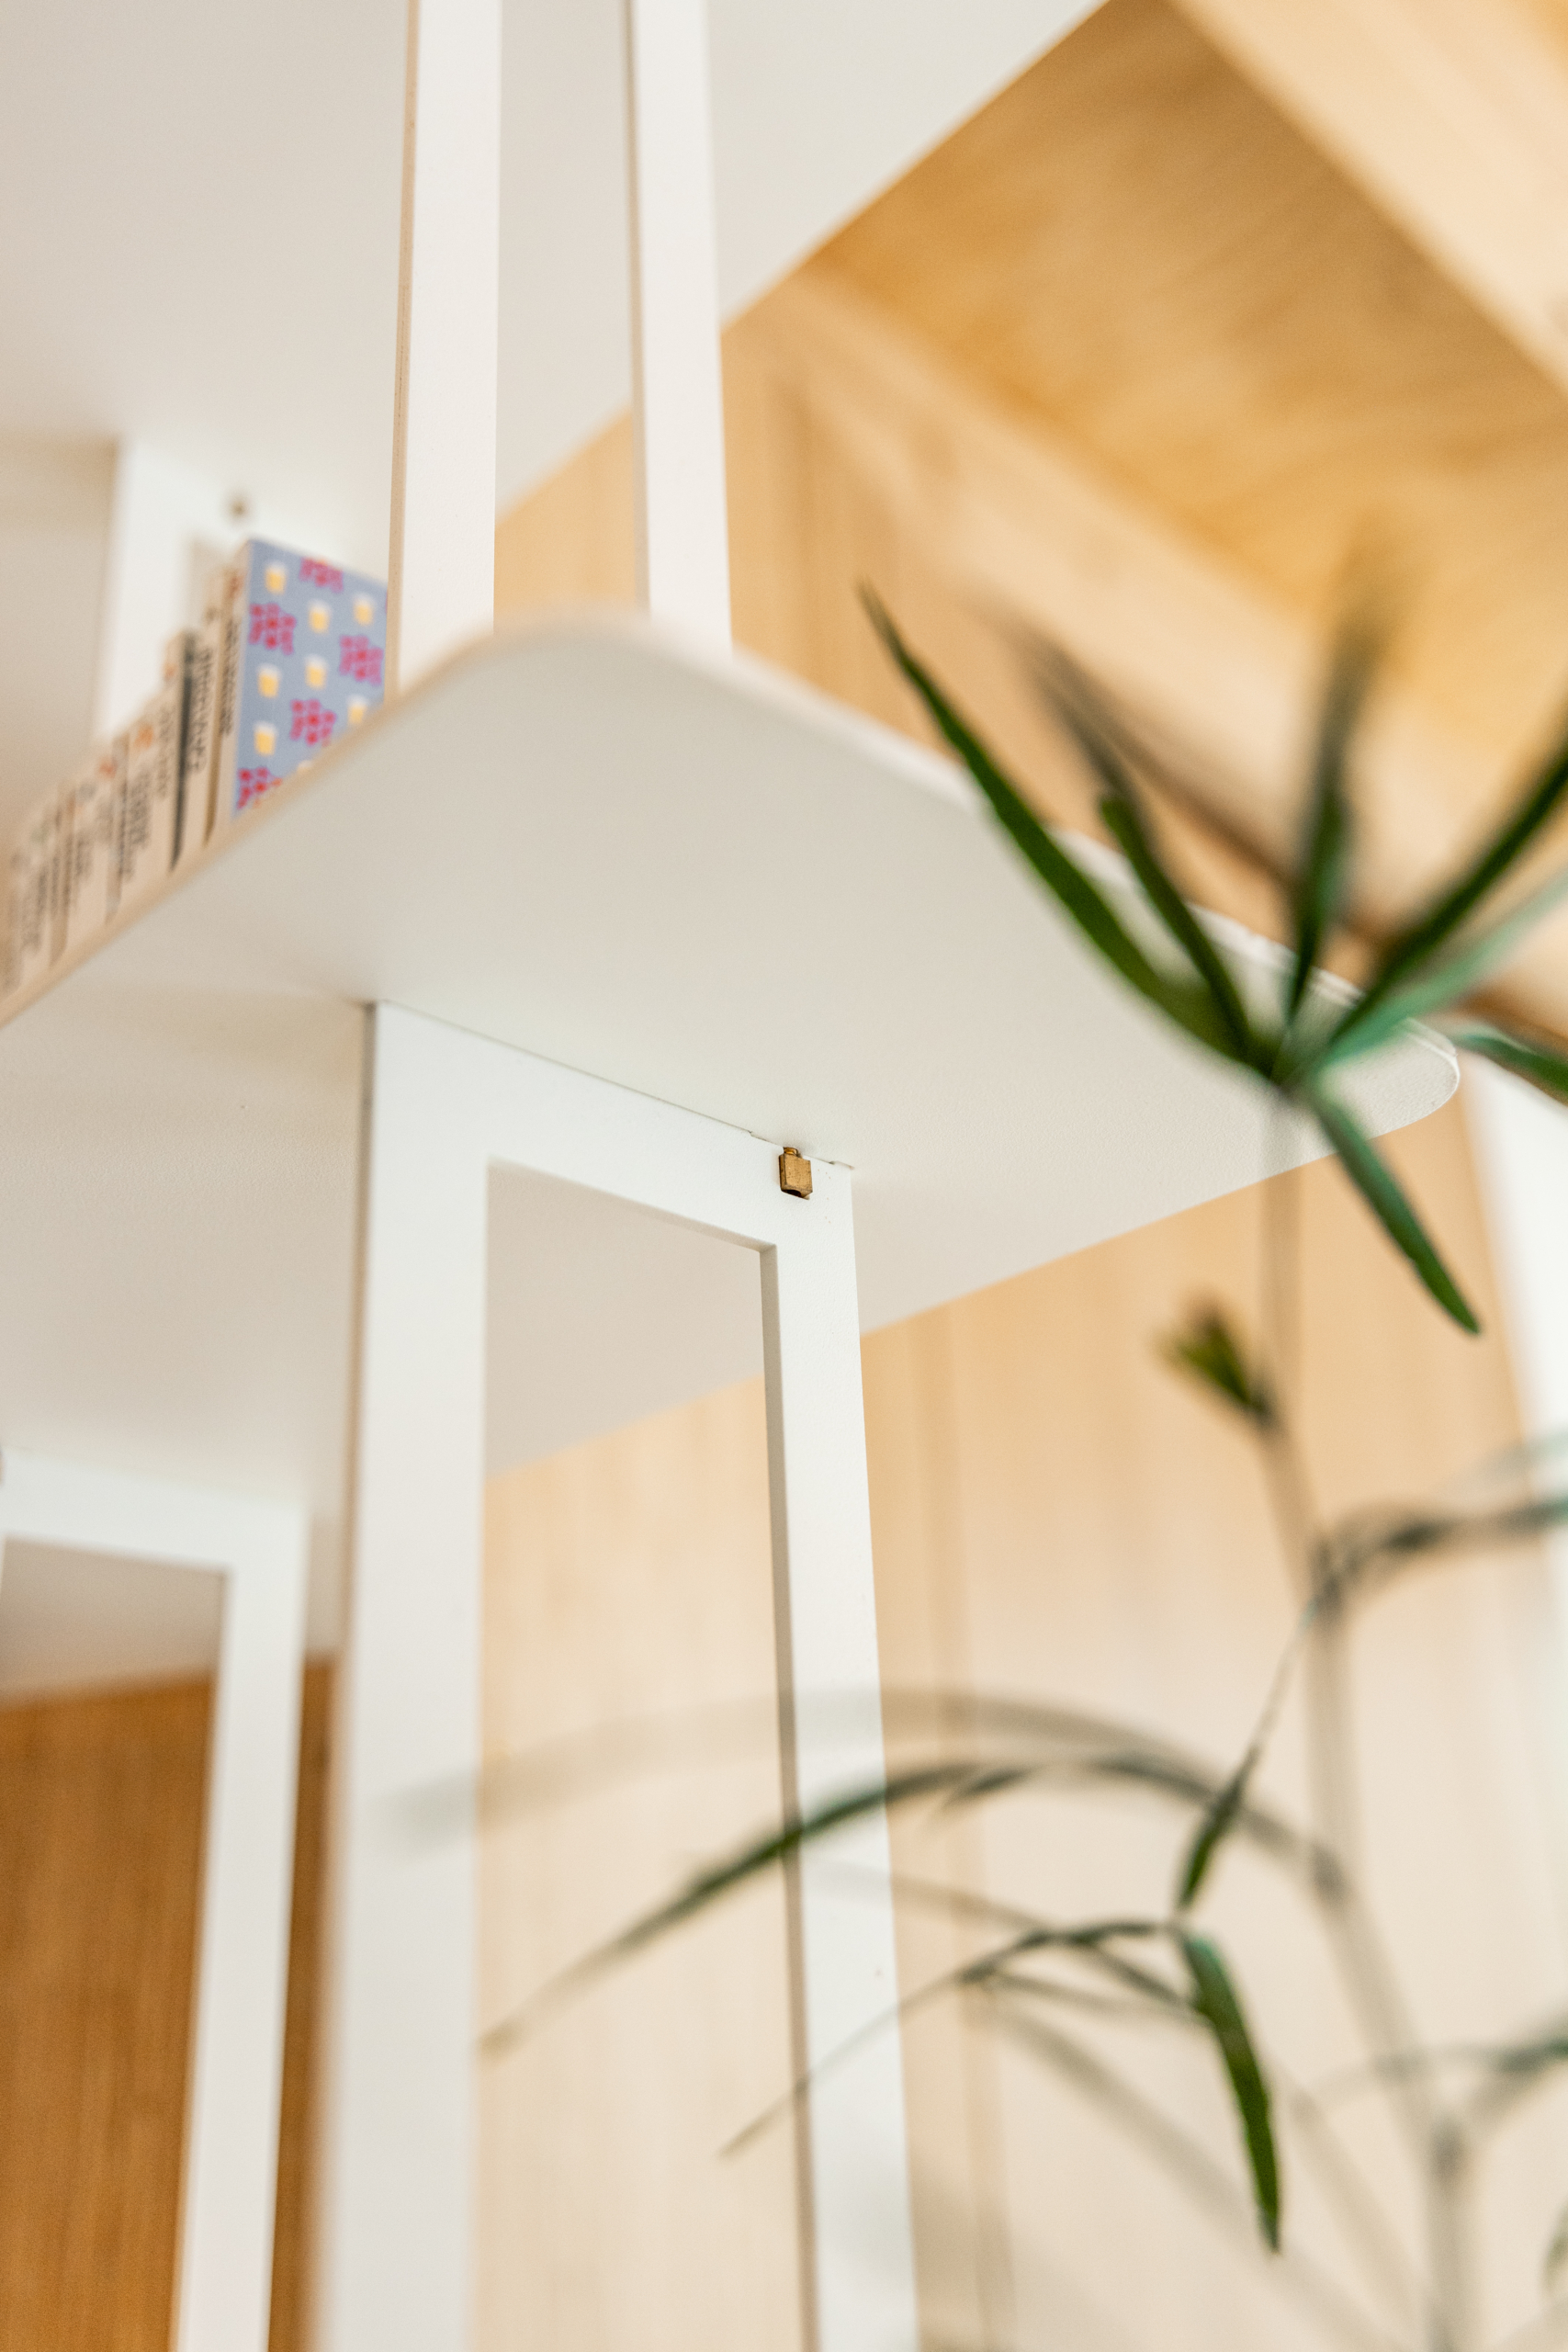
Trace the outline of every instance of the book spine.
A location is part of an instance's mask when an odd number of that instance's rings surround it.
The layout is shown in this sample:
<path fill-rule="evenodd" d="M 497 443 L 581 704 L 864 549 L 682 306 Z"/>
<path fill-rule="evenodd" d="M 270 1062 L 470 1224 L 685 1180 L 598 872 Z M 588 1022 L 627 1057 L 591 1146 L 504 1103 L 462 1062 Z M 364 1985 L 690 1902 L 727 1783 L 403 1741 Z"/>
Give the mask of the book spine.
<path fill-rule="evenodd" d="M 214 833 L 225 827 L 232 812 L 238 747 L 239 716 L 247 616 L 251 543 L 245 544 L 228 570 L 225 581 L 219 692 L 220 715 L 216 757 L 211 829 Z"/>
<path fill-rule="evenodd" d="M 100 749 L 69 788 L 65 874 L 65 948 L 73 948 L 102 928 L 107 915 L 114 805 L 114 762 L 111 749 Z"/>
<path fill-rule="evenodd" d="M 141 895 L 154 878 L 153 848 L 153 800 L 158 767 L 158 713 L 160 697 L 154 696 L 140 712 L 130 727 L 120 843 L 119 902 L 123 904 Z"/>
<path fill-rule="evenodd" d="M 69 787 L 61 786 L 51 794 L 51 818 L 50 826 L 47 925 L 47 951 L 49 963 L 52 964 L 63 951 L 65 941 L 65 910 L 69 856 Z"/>
<path fill-rule="evenodd" d="M 107 753 L 110 770 L 108 838 L 106 879 L 106 918 L 115 912 L 119 902 L 124 862 L 124 844 L 130 739 L 127 729 L 112 738 Z"/>
<path fill-rule="evenodd" d="M 189 633 L 182 630 L 170 639 L 164 650 L 160 690 L 156 701 L 156 745 L 150 821 L 150 881 L 166 876 L 174 866 L 176 844 L 190 641 Z"/>
<path fill-rule="evenodd" d="M 219 729 L 227 567 L 220 568 L 209 580 L 206 594 L 203 622 L 191 645 L 176 856 L 181 867 L 197 854 L 206 842 L 212 823 L 213 787 Z"/>
<path fill-rule="evenodd" d="M 36 803 L 25 826 L 22 852 L 24 861 L 17 931 L 16 985 L 24 989 L 44 974 L 52 961 L 58 876 L 60 793 L 53 788 Z"/>
<path fill-rule="evenodd" d="M 28 837 L 25 828 L 7 858 L 7 916 L 5 963 L 5 993 L 10 996 L 22 983 L 22 949 L 29 872 Z"/>

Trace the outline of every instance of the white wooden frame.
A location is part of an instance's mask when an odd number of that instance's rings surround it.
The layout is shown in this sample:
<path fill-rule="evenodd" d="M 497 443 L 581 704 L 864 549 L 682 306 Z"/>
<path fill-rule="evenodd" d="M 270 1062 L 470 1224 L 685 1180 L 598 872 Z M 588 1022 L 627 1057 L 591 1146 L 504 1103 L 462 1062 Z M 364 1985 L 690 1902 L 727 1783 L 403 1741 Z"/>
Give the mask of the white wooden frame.
<path fill-rule="evenodd" d="M 291 1899 L 307 1556 L 304 1514 L 284 1506 L 182 1485 L 112 1474 L 7 1449 L 0 1479 L 0 1570 L 5 1543 L 14 1539 L 219 1572 L 226 1581 L 209 1761 L 202 1895 L 177 2279 L 176 2352 L 266 2352 Z"/>
<path fill-rule="evenodd" d="M 501 181 L 501 0 L 407 0 L 407 51 L 389 580 L 389 692 L 407 686 L 443 655 L 493 626 Z"/>
<path fill-rule="evenodd" d="M 408 686 L 439 657 L 493 626 L 501 174 L 501 0 L 407 0 L 403 168 L 389 577 L 389 691 Z M 637 563 L 640 603 L 655 616 L 726 646 L 731 641 L 728 522 L 705 0 L 623 0 L 631 259 L 631 322 Z"/>
<path fill-rule="evenodd" d="M 808 1202 L 781 1192 L 776 1145 L 411 1013 L 381 1005 L 372 1016 L 353 1589 L 337 1747 L 337 1855 L 319 2341 L 338 2352 L 465 2352 L 469 2341 L 476 1879 L 473 1824 L 442 1839 L 410 1835 L 406 1798 L 431 1786 L 472 1784 L 480 1761 L 479 1678 L 488 1171 L 499 1163 L 563 1179 L 742 1244 L 761 1256 L 782 1702 L 795 1747 L 785 1760 L 803 1805 L 883 1770 L 849 1173 L 818 1160 Z M 808 2140 L 819 2352 L 913 2352 L 917 2341 L 899 2038 L 887 2032 L 812 2096 Z M 800 1901 L 806 2063 L 889 2014 L 897 1999 L 892 1902 L 835 1893 L 807 1867 Z M 856 1860 L 887 1873 L 886 1825 L 878 1819 L 857 1830 Z M 852 1744 L 800 1700 L 821 1693 L 860 1715 Z"/>
<path fill-rule="evenodd" d="M 728 646 L 731 631 L 725 451 L 705 0 L 624 0 L 628 161 L 637 554 L 639 600 L 651 616 Z"/>

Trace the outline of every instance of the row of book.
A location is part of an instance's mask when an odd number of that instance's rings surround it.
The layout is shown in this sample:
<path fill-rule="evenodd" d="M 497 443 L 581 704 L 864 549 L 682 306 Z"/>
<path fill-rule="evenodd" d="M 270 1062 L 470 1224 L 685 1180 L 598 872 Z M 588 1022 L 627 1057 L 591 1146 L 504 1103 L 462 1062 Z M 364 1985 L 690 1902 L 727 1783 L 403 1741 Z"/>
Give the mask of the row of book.
<path fill-rule="evenodd" d="M 263 541 L 252 540 L 213 575 L 205 594 L 202 626 L 173 636 L 164 651 L 161 684 L 128 728 L 93 750 L 77 774 L 37 802 L 10 853 L 6 992 L 29 985 L 62 954 L 100 931 L 110 916 L 200 854 L 211 837 L 364 720 L 384 694 L 386 595 L 384 583 Z"/>

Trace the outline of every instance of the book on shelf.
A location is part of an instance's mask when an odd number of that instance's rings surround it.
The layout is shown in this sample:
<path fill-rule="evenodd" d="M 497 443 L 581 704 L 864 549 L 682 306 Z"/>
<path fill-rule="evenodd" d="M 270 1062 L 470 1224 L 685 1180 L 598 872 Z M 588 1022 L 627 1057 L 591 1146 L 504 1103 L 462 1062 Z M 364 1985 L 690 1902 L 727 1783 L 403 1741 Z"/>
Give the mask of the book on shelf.
<path fill-rule="evenodd" d="M 245 580 L 244 550 L 221 568 L 209 590 L 209 605 L 217 606 L 219 661 L 216 683 L 216 713 L 207 830 L 209 836 L 221 824 L 225 775 L 232 776 L 237 734 L 238 704 L 241 679 L 242 596 Z"/>
<path fill-rule="evenodd" d="M 213 820 L 214 831 L 223 827 L 357 726 L 383 698 L 386 648 L 386 588 L 381 582 L 261 540 L 251 540 L 230 568 L 220 731 Z"/>
<path fill-rule="evenodd" d="M 48 969 L 58 948 L 63 892 L 62 789 L 51 786 L 32 807 L 12 854 L 9 872 L 10 923 L 7 961 L 7 985 L 26 987 Z"/>
<path fill-rule="evenodd" d="M 201 626 L 167 640 L 158 688 L 125 731 L 95 749 L 70 781 L 40 797 L 10 852 L 5 986 L 7 992 L 39 978 L 62 949 L 88 939 L 124 904 L 132 903 L 199 854 L 207 839 L 354 729 L 383 698 L 387 610 L 385 583 L 268 542 L 252 540 L 214 574 L 206 591 Z"/>
<path fill-rule="evenodd" d="M 170 872 L 175 860 L 188 659 L 188 633 L 179 631 L 164 647 L 162 684 L 132 723 L 121 829 L 118 903 L 133 902 Z"/>
<path fill-rule="evenodd" d="M 123 734 L 96 749 L 67 788 L 64 947 L 73 947 L 102 928 L 118 901 L 119 827 L 123 808 L 128 738 Z"/>
<path fill-rule="evenodd" d="M 220 567 L 208 579 L 201 626 L 192 633 L 190 644 L 176 857 L 180 866 L 189 862 L 205 843 L 210 826 L 220 700 L 227 567 Z"/>

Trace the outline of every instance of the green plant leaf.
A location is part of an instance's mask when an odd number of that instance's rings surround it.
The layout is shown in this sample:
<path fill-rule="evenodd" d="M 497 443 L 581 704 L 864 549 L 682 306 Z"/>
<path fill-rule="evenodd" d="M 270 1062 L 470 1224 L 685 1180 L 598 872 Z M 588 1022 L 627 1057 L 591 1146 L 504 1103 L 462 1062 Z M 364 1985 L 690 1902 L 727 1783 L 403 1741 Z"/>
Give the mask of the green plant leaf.
<path fill-rule="evenodd" d="M 1488 1024 L 1478 1024 L 1448 1031 L 1451 1042 L 1461 1049 L 1476 1054 L 1521 1077 L 1555 1100 L 1568 1103 L 1568 1058 L 1553 1050 Z"/>
<path fill-rule="evenodd" d="M 1218 1306 L 1199 1310 L 1186 1329 L 1168 1335 L 1161 1348 L 1168 1362 L 1195 1377 L 1263 1429 L 1274 1427 L 1277 1410 L 1265 1381 L 1247 1368 L 1241 1348 Z"/>
<path fill-rule="evenodd" d="M 1220 1788 L 1199 1821 L 1179 1872 L 1174 1909 L 1179 1914 L 1190 1909 L 1201 1893 L 1214 1857 L 1241 1814 L 1258 1758 L 1257 1746 L 1250 1748 L 1234 1774 Z"/>
<path fill-rule="evenodd" d="M 1564 2267 L 1568 2262 L 1568 2207 L 1564 2207 L 1557 2218 L 1543 2257 L 1541 2284 L 1543 2296 L 1550 2300 L 1554 2293 Z"/>
<path fill-rule="evenodd" d="M 1178 982 L 1155 967 L 1091 880 L 1066 852 L 999 767 L 992 754 L 903 641 L 886 610 L 870 592 L 863 592 L 868 612 L 897 665 L 921 698 L 939 730 L 958 755 L 1013 842 L 1085 938 L 1135 989 L 1199 1042 L 1229 1059 L 1236 1059 L 1228 1033 L 1216 1017 L 1206 992 Z"/>
<path fill-rule="evenodd" d="M 848 1791 L 807 1815 L 792 1819 L 750 1841 L 721 1860 L 694 1874 L 674 1896 L 642 1914 L 628 1926 L 569 1965 L 524 2005 L 486 2030 L 479 2047 L 491 2059 L 517 2044 L 548 2008 L 737 1891 L 779 1862 L 787 1860 L 806 1846 L 868 1815 L 945 1791 L 971 1770 L 965 1764 L 940 1764 L 919 1768 Z"/>
<path fill-rule="evenodd" d="M 1533 1541 L 1568 1521 L 1568 1495 L 1557 1494 L 1531 1498 L 1502 1509 L 1467 1512 L 1426 1512 L 1386 1521 L 1359 1537 L 1353 1531 L 1340 1540 L 1340 1564 L 1334 1569 L 1332 1581 L 1336 1591 L 1347 1590 L 1381 1563 L 1389 1573 L 1396 1573 L 1400 1565 L 1438 1553 L 1458 1554 Z"/>
<path fill-rule="evenodd" d="M 1329 1036 L 1314 1065 L 1320 1069 L 1375 1050 L 1406 1023 L 1430 1017 L 1458 1005 L 1568 891 L 1568 867 L 1558 872 L 1495 924 L 1461 941 L 1416 979 L 1384 996 L 1365 1019 L 1359 1018 L 1359 1005 L 1352 1006 Z"/>
<path fill-rule="evenodd" d="M 1351 817 L 1348 788 L 1348 752 L 1374 673 L 1379 641 L 1364 623 L 1342 629 L 1332 662 L 1318 729 L 1293 898 L 1295 951 L 1287 996 L 1287 1022 L 1293 1023 L 1303 1002 L 1325 943 L 1337 921 L 1348 887 L 1351 847 Z"/>
<path fill-rule="evenodd" d="M 1345 1027 L 1359 1027 L 1407 975 L 1416 972 L 1454 935 L 1466 920 L 1515 865 L 1560 806 L 1568 788 L 1568 737 L 1560 739 L 1539 772 L 1468 868 L 1385 945 L 1361 998 L 1347 1015 Z"/>
<path fill-rule="evenodd" d="M 1529 2078 L 1568 2062 L 1568 2033 L 1557 2030 L 1494 2050 L 1489 2054 L 1489 2064 L 1495 2073 L 1513 2078 Z"/>
<path fill-rule="evenodd" d="M 1149 901 L 1190 961 L 1212 1004 L 1217 1023 L 1226 1034 L 1233 1057 L 1266 1073 L 1272 1064 L 1273 1049 L 1256 1039 L 1235 985 L 1216 946 L 1161 862 L 1134 801 L 1106 795 L 1099 802 L 1099 814 L 1128 860 Z"/>
<path fill-rule="evenodd" d="M 1043 681 L 1053 708 L 1102 787 L 1098 808 L 1102 820 L 1125 854 L 1149 902 L 1190 965 L 1236 1057 L 1266 1071 L 1272 1057 L 1258 1042 L 1228 967 L 1159 854 L 1133 773 L 1086 679 L 1058 660 Z"/>
<path fill-rule="evenodd" d="M 1280 2245 L 1280 2184 L 1271 2121 L 1269 2093 L 1230 1975 L 1216 1946 L 1206 1937 L 1181 1930 L 1179 1939 L 1191 1980 L 1193 2010 L 1210 2029 L 1224 2065 L 1238 2113 L 1251 2174 L 1259 2229 L 1266 2244 L 1276 2253 Z"/>
<path fill-rule="evenodd" d="M 1395 1245 L 1404 1253 L 1432 1296 L 1461 1327 L 1472 1334 L 1480 1333 L 1480 1323 L 1442 1261 L 1403 1190 L 1351 1113 L 1324 1091 L 1309 1087 L 1306 1099 L 1350 1180 Z"/>

